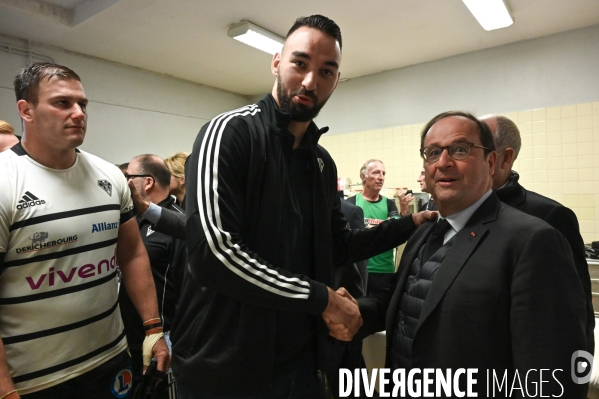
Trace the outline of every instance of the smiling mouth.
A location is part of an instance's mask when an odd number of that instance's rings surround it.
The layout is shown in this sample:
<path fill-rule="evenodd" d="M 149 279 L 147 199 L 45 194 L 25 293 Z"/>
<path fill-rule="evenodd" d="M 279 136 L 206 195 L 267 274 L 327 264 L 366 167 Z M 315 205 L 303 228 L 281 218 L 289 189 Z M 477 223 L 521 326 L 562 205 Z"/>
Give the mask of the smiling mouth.
<path fill-rule="evenodd" d="M 435 182 L 443 184 L 444 183 L 451 183 L 457 181 L 457 179 L 447 178 L 440 178 L 442 179 L 437 179 L 437 181 Z"/>

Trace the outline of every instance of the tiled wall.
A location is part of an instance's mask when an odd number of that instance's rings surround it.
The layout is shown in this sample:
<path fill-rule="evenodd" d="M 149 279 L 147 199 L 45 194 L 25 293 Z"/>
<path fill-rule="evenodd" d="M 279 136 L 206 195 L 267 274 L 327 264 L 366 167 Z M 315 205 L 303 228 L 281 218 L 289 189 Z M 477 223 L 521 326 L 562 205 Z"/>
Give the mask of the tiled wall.
<path fill-rule="evenodd" d="M 513 168 L 521 175 L 520 183 L 528 189 L 549 197 L 573 209 L 578 217 L 584 242 L 599 241 L 599 101 L 591 103 L 574 104 L 558 107 L 527 110 L 503 114 L 518 124 L 522 138 L 522 148 Z M 418 152 L 420 144 L 420 132 L 426 120 L 422 124 L 397 127 L 338 135 L 324 136 L 320 143 L 331 153 L 337 164 L 339 177 L 349 177 L 353 183 L 359 183 L 359 168 L 368 158 L 379 158 L 385 163 L 387 174 L 386 187 L 409 187 L 416 192 L 420 189 L 416 181 L 423 163 Z"/>

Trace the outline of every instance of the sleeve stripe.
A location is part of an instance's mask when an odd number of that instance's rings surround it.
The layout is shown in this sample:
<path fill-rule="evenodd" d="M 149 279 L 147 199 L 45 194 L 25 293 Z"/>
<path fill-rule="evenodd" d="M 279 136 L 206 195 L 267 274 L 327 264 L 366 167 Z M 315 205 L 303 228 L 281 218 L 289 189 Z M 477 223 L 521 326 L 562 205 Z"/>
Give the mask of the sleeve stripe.
<path fill-rule="evenodd" d="M 284 276 L 262 264 L 252 257 L 231 241 L 231 235 L 223 230 L 220 216 L 218 188 L 218 161 L 221 138 L 227 124 L 232 118 L 247 115 L 254 116 L 261 110 L 255 104 L 222 114 L 212 120 L 207 129 L 200 150 L 198 166 L 198 190 L 197 195 L 199 214 L 209 247 L 213 253 L 228 269 L 249 282 L 275 294 L 291 298 L 308 299 L 310 292 L 310 282 Z"/>

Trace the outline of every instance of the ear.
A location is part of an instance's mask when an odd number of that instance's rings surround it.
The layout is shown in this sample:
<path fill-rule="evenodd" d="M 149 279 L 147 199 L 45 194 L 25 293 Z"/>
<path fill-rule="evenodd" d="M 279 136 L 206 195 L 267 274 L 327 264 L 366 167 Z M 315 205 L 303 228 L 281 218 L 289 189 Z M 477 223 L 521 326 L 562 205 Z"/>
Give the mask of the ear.
<path fill-rule="evenodd" d="M 153 187 L 155 185 L 155 181 L 154 178 L 148 177 L 144 177 L 144 190 L 146 193 L 150 191 Z"/>
<path fill-rule="evenodd" d="M 515 150 L 509 147 L 504 150 L 503 156 L 501 160 L 498 160 L 502 163 L 500 165 L 501 169 L 511 169 L 511 166 L 515 160 Z"/>
<path fill-rule="evenodd" d="M 183 175 L 180 179 L 180 181 L 181 185 L 185 185 L 185 176 Z"/>
<path fill-rule="evenodd" d="M 18 100 L 17 105 L 20 116 L 24 121 L 28 122 L 32 122 L 33 120 L 33 108 L 31 104 L 27 101 L 25 100 Z"/>
<path fill-rule="evenodd" d="M 281 53 L 277 52 L 278 53 L 275 53 L 271 62 L 271 72 L 273 75 L 278 77 L 278 70 L 281 60 Z"/>
<path fill-rule="evenodd" d="M 341 74 L 342 73 L 338 72 L 337 79 L 335 83 L 335 85 L 333 89 L 333 91 L 335 90 L 340 80 L 340 76 Z"/>
<path fill-rule="evenodd" d="M 487 161 L 488 165 L 489 163 L 490 171 L 490 176 L 493 176 L 494 174 L 495 169 L 494 168 L 497 161 L 497 153 L 494 151 L 492 151 L 489 155 Z"/>

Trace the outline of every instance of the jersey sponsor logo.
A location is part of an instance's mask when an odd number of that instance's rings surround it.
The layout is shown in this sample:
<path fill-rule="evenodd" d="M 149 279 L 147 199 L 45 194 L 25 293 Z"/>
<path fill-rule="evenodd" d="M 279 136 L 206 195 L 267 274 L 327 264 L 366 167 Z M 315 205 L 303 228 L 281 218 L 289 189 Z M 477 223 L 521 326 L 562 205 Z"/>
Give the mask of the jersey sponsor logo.
<path fill-rule="evenodd" d="M 81 279 L 87 279 L 102 274 L 103 269 L 108 272 L 116 267 L 116 259 L 114 255 L 109 259 L 100 260 L 97 264 L 85 264 L 82 266 L 74 266 L 69 271 L 57 270 L 53 267 L 50 267 L 47 273 L 44 273 L 37 277 L 30 276 L 25 278 L 31 289 L 32 290 L 38 290 L 46 281 L 48 286 L 54 286 L 61 281 L 65 284 L 71 283 L 76 274 Z"/>
<path fill-rule="evenodd" d="M 118 229 L 120 223 L 116 222 L 110 223 L 102 222 L 100 223 L 92 224 L 92 233 L 100 232 L 109 230 Z"/>
<path fill-rule="evenodd" d="M 46 203 L 45 200 L 40 199 L 27 190 L 25 193 L 19 201 L 16 207 L 19 210 L 24 209 L 38 205 L 42 205 Z"/>
<path fill-rule="evenodd" d="M 107 180 L 98 180 L 97 183 L 99 187 L 101 187 L 110 197 L 112 194 L 112 184 Z"/>
<path fill-rule="evenodd" d="M 382 223 L 383 221 L 383 220 L 371 218 L 366 218 L 364 219 L 365 227 L 367 228 L 371 228 Z"/>
<path fill-rule="evenodd" d="M 146 237 L 151 235 L 151 234 L 155 232 L 151 227 L 152 226 L 148 226 Z"/>
<path fill-rule="evenodd" d="M 50 235 L 46 232 L 37 232 L 28 238 L 32 241 L 31 245 L 19 248 L 16 248 L 16 253 L 19 254 L 38 251 L 44 249 L 50 248 L 62 245 L 75 243 L 78 239 L 77 235 L 74 235 L 60 238 L 46 242 Z"/>
<path fill-rule="evenodd" d="M 111 391 L 114 396 L 118 398 L 123 398 L 127 397 L 131 390 L 133 386 L 133 379 L 131 370 L 130 366 L 117 372 L 113 380 L 111 387 Z"/>

